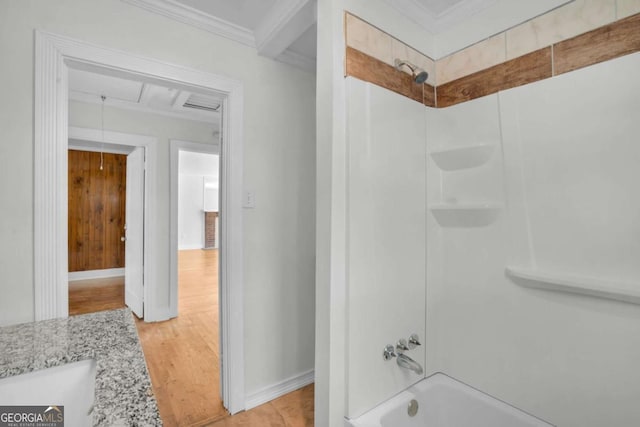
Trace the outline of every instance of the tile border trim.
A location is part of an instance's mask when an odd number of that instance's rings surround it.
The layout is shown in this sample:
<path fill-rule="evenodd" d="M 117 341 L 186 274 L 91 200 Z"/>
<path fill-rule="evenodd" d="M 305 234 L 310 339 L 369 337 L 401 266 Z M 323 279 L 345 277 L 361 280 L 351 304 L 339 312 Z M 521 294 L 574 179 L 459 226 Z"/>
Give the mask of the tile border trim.
<path fill-rule="evenodd" d="M 346 49 L 345 72 L 345 77 L 351 76 L 367 82 L 372 83 L 392 91 L 430 107 L 435 107 L 436 103 L 435 92 L 435 88 L 427 83 L 421 84 L 415 83 L 410 75 L 393 67 L 354 48 L 347 46 Z"/>
<path fill-rule="evenodd" d="M 504 90 L 534 82 L 640 51 L 640 13 L 638 13 L 571 38 L 559 42 L 485 69 L 467 75 L 441 85 L 432 86 L 426 83 L 421 95 L 420 85 L 414 83 L 408 74 L 397 70 L 393 67 L 354 48 L 347 46 L 345 53 L 345 77 L 350 76 L 375 84 L 432 107 L 441 108 L 468 101 Z"/>

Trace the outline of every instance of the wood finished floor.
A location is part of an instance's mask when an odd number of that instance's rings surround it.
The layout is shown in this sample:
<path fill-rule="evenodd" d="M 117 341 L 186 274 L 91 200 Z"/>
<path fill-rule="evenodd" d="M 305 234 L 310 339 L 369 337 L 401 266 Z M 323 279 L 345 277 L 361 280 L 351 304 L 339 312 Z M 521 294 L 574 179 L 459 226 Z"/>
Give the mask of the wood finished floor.
<path fill-rule="evenodd" d="M 215 427 L 306 427 L 314 425 L 314 389 L 313 384 L 245 412 L 230 417 L 222 405 L 219 390 L 218 303 L 218 250 L 190 250 L 178 252 L 179 286 L 178 317 L 165 322 L 149 323 L 137 320 L 136 324 L 164 426 Z M 76 294 L 73 298 L 77 314 L 122 307 L 124 303 L 124 288 L 123 279 L 100 283 L 95 281 L 72 282 L 81 285 L 72 291 L 70 286 L 70 314 L 71 310 L 72 292 Z"/>
<path fill-rule="evenodd" d="M 76 315 L 121 308 L 125 308 L 124 295 L 124 277 L 112 277 L 99 279 L 81 280 L 69 282 L 69 315 Z"/>
<path fill-rule="evenodd" d="M 207 427 L 303 427 L 314 426 L 314 385 L 311 384 L 300 389 L 285 395 L 279 398 L 245 412 L 240 413 L 210 424 L 206 424 Z"/>
<path fill-rule="evenodd" d="M 218 274 L 218 250 L 190 250 L 179 252 L 178 259 L 178 317 L 164 322 L 148 323 L 138 320 L 137 327 L 164 426 L 202 426 L 228 416 L 219 393 L 218 298 L 217 278 Z"/>

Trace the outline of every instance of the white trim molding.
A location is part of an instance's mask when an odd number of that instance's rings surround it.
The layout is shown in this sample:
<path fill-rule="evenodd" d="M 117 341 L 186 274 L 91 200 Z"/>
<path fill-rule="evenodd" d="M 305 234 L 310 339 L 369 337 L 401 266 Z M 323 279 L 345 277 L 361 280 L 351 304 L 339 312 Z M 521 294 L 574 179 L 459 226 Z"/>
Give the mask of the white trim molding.
<path fill-rule="evenodd" d="M 157 210 L 157 191 L 155 187 L 157 176 L 158 142 L 156 137 L 85 128 L 69 127 L 68 134 L 69 140 L 73 141 L 73 147 L 88 147 L 92 150 L 91 145 L 97 143 L 105 146 L 107 150 L 114 147 L 123 147 L 133 149 L 137 147 L 143 147 L 145 152 L 144 220 L 143 291 L 144 316 L 146 321 L 164 320 L 168 318 L 162 316 L 162 308 L 155 303 L 156 284 L 155 275 L 157 264 L 153 249 L 157 246 L 154 230 L 159 229 L 156 220 L 156 216 L 151 214 Z M 72 273 L 68 273 L 68 280 L 72 280 Z M 58 286 L 65 286 L 68 293 L 68 285 L 64 283 Z"/>
<path fill-rule="evenodd" d="M 263 388 L 247 396 L 245 404 L 246 410 L 256 407 L 291 392 L 301 388 L 314 382 L 314 370 L 310 370 L 282 381 Z"/>
<path fill-rule="evenodd" d="M 179 155 L 180 151 L 213 154 L 220 154 L 220 147 L 216 144 L 207 144 L 171 139 L 170 142 L 170 228 L 169 232 L 170 240 L 170 282 L 169 311 L 171 317 L 178 317 L 178 259 L 177 252 L 179 248 L 178 241 L 178 212 L 179 208 L 178 204 L 179 194 Z M 224 188 L 224 176 L 220 185 Z M 222 209 L 220 214 L 223 216 Z"/>
<path fill-rule="evenodd" d="M 68 289 L 57 284 L 67 283 L 68 254 L 67 241 L 67 214 L 68 209 L 67 190 L 67 119 L 68 87 L 66 67 L 55 40 L 47 37 L 39 37 L 36 32 L 35 54 L 34 145 L 34 301 L 35 321 L 68 316 Z"/>
<path fill-rule="evenodd" d="M 68 67 L 92 69 L 96 72 L 117 73 L 132 78 L 164 82 L 167 86 L 180 85 L 201 93 L 214 94 L 223 98 L 222 175 L 224 179 L 222 193 L 222 207 L 226 213 L 226 219 L 221 225 L 220 283 L 221 289 L 221 344 L 223 399 L 225 405 L 232 414 L 244 409 L 244 399 L 243 236 L 243 214 L 241 202 L 243 171 L 243 87 L 240 82 L 226 77 L 90 44 L 82 41 L 36 30 L 35 72 L 34 169 L 34 266 L 35 316 L 37 320 L 68 316 L 67 225 Z M 157 289 L 158 283 L 150 276 L 145 291 L 146 306 L 145 320 L 160 320 L 169 318 L 168 294 L 164 299 L 168 302 L 160 307 L 154 297 L 170 290 Z M 153 238 L 149 255 L 150 260 L 161 261 L 167 248 L 159 248 L 154 243 L 159 233 L 153 229 Z M 148 180 L 155 184 L 158 179 L 147 171 Z"/>
<path fill-rule="evenodd" d="M 287 49 L 278 56 L 276 60 L 295 67 L 310 72 L 315 73 L 316 69 L 316 59 L 300 54 L 289 49 Z"/>
<path fill-rule="evenodd" d="M 317 18 L 316 13 L 317 5 L 315 0 L 285 0 L 277 3 L 264 17 L 254 31 L 256 47 L 261 55 L 272 58 L 275 58 L 283 52 L 316 22 Z"/>
<path fill-rule="evenodd" d="M 255 40 L 253 32 L 251 30 L 229 22 L 185 5 L 174 0 L 121 0 L 124 2 L 175 20 L 183 23 L 238 42 L 251 47 L 255 47 Z"/>
<path fill-rule="evenodd" d="M 91 270 L 72 272 L 68 272 L 68 278 L 69 282 L 74 281 L 93 279 L 102 278 L 123 277 L 125 273 L 125 268 L 110 268 L 112 269 Z"/>
<path fill-rule="evenodd" d="M 315 59 L 287 50 L 297 39 L 317 21 L 317 0 L 284 0 L 274 5 L 258 24 L 254 30 L 240 26 L 186 5 L 174 0 L 121 0 L 124 2 L 143 9 L 175 20 L 256 49 L 260 55 L 277 60 L 283 63 L 308 71 L 315 71 Z"/>

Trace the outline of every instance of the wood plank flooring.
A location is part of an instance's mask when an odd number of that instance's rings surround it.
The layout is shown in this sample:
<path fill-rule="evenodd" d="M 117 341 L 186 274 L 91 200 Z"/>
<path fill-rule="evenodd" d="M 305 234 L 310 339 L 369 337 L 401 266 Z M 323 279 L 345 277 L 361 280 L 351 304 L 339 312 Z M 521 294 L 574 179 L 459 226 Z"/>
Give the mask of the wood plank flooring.
<path fill-rule="evenodd" d="M 137 320 L 136 324 L 164 426 L 215 427 L 313 427 L 314 407 L 314 388 L 313 384 L 245 412 L 230 416 L 224 408 L 219 394 L 218 297 L 218 250 L 191 250 L 178 252 L 179 272 L 178 317 L 165 322 L 149 323 Z M 70 314 L 73 303 L 75 314 L 124 307 L 124 279 L 119 277 L 119 281 L 114 279 L 70 282 Z"/>
<path fill-rule="evenodd" d="M 178 269 L 178 317 L 164 322 L 148 323 L 138 320 L 136 324 L 152 381 L 154 391 L 163 421 L 165 426 L 201 426 L 227 416 L 220 395 L 218 332 L 218 250 L 191 250 L 178 252 Z"/>
<path fill-rule="evenodd" d="M 305 427 L 314 426 L 314 385 L 311 384 L 300 389 L 285 395 L 279 398 L 245 412 L 240 413 L 205 426 L 210 427 Z"/>
<path fill-rule="evenodd" d="M 121 308 L 125 308 L 124 297 L 124 277 L 112 277 L 99 279 L 81 280 L 69 282 L 69 315 L 76 315 Z"/>

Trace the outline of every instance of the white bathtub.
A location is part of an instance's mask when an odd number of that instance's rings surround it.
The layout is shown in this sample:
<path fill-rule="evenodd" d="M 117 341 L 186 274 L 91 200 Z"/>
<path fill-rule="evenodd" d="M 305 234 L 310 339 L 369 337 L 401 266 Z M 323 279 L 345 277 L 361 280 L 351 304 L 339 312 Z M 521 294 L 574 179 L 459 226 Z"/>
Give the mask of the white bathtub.
<path fill-rule="evenodd" d="M 353 427 L 548 427 L 552 425 L 441 373 L 437 373 L 421 381 L 357 418 L 346 421 L 346 426 Z M 418 404 L 417 413 L 412 418 L 407 414 L 411 400 L 416 400 Z"/>

